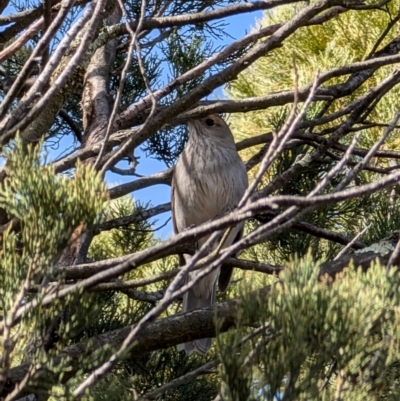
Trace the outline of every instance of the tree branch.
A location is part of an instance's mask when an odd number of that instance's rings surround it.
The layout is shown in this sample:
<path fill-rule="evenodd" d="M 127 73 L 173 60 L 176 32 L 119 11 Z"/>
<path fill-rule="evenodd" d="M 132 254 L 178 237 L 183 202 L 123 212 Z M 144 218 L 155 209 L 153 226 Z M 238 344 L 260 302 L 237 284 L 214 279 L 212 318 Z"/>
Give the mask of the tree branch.
<path fill-rule="evenodd" d="M 218 320 L 218 332 L 224 332 L 235 325 L 236 314 L 241 302 L 238 298 L 224 303 L 216 305 L 215 311 L 211 308 L 206 308 L 182 314 L 182 313 L 158 320 L 148 325 L 138 336 L 135 343 L 126 356 L 139 357 L 149 352 L 170 347 L 185 342 L 208 337 L 216 337 L 215 316 Z M 75 369 L 84 367 L 77 362 L 82 356 L 88 355 L 105 347 L 115 348 L 124 341 L 133 326 L 129 326 L 122 329 L 115 330 L 86 340 L 67 348 L 48 365 L 55 366 L 68 359 L 70 368 L 60 378 L 61 382 L 65 382 L 76 373 Z M 30 362 L 14 368 L 10 370 L 8 385 L 0 396 L 4 397 L 12 388 L 24 378 L 30 367 Z M 265 297 L 269 292 L 269 286 L 255 292 L 255 297 Z M 40 366 L 40 371 L 45 372 L 45 366 Z M 94 367 L 89 364 L 85 364 L 86 369 Z M 25 388 L 26 394 L 33 389 Z M 246 324 L 242 320 L 240 324 Z M 248 324 L 254 323 L 249 320 Z M 97 364 L 102 362 L 97 360 Z"/>
<path fill-rule="evenodd" d="M 165 203 L 149 209 L 139 210 L 128 216 L 125 216 L 108 221 L 94 226 L 94 234 L 98 234 L 103 231 L 107 231 L 113 229 L 128 226 L 128 225 L 137 223 L 155 216 L 159 214 L 167 212 L 171 210 L 171 206 L 170 203 Z"/>
<path fill-rule="evenodd" d="M 126 357 L 139 357 L 148 352 L 166 348 L 197 339 L 216 336 L 216 332 L 214 324 L 214 312 L 210 307 L 185 313 L 176 314 L 151 323 L 138 334 L 132 347 Z M 399 238 L 399 232 L 394 232 L 391 236 L 377 244 L 351 255 L 344 255 L 337 260 L 326 262 L 320 265 L 320 278 L 327 275 L 333 278 L 351 264 L 365 271 L 370 267 L 371 263 L 377 260 L 384 266 L 388 261 L 393 250 Z M 55 358 L 51 366 L 55 366 L 70 357 L 71 370 L 63 373 L 62 380 L 66 381 L 74 375 L 74 368 L 81 368 L 81 365 L 73 362 L 84 355 L 87 355 L 106 346 L 115 347 L 122 343 L 133 327 L 129 326 L 100 335 L 67 348 L 61 354 Z M 216 305 L 217 319 L 221 319 L 218 328 L 219 332 L 225 332 L 235 324 L 236 311 L 240 308 L 240 300 L 236 299 Z M 31 365 L 27 363 L 11 369 L 7 385 L 0 396 L 4 397 L 18 383 L 24 378 Z M 271 288 L 265 287 L 253 293 L 255 297 L 261 300 L 269 294 Z M 252 321 L 244 322 L 240 324 L 254 324 Z M 25 392 L 32 392 L 32 389 L 26 388 Z M 45 366 L 39 366 L 42 371 Z"/>
<path fill-rule="evenodd" d="M 208 362 L 196 369 L 182 376 L 177 378 L 149 393 L 148 393 L 142 398 L 138 401 L 151 400 L 156 400 L 170 389 L 178 387 L 182 385 L 190 382 L 196 378 L 200 375 L 206 374 L 215 373 L 214 368 L 218 366 L 220 362 L 217 359 L 212 361 Z"/>

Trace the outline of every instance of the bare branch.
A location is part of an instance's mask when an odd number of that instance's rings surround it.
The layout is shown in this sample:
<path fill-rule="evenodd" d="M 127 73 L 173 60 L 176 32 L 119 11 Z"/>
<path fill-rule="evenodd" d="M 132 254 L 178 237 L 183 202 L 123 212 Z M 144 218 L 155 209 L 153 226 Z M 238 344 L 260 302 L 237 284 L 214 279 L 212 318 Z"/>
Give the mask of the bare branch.
<path fill-rule="evenodd" d="M 361 241 L 355 240 L 345 235 L 316 226 L 306 222 L 296 222 L 292 228 L 299 231 L 304 232 L 308 234 L 344 245 L 351 244 L 350 248 L 357 249 L 364 249 L 367 245 Z M 264 224 L 272 219 L 277 214 L 273 212 L 269 212 L 262 215 L 256 215 L 255 218 L 259 221 Z"/>
<path fill-rule="evenodd" d="M 177 101 L 165 110 L 160 111 L 146 130 L 141 130 L 132 137 L 130 145 L 134 148 L 142 143 L 150 133 L 167 123 L 170 118 L 179 114 L 193 106 L 202 98 L 210 94 L 212 90 L 237 76 L 240 72 L 246 68 L 262 55 L 264 55 L 275 48 L 295 30 L 323 11 L 331 5 L 331 2 L 327 0 L 322 0 L 302 10 L 298 15 L 275 31 L 270 37 L 254 46 L 239 60 L 228 67 L 206 79 L 201 86 L 195 88 L 183 96 Z M 165 88 L 154 92 L 154 96 L 158 100 L 166 96 L 179 86 L 202 73 L 237 50 L 246 46 L 266 33 L 262 30 L 256 34 L 250 34 L 230 45 L 218 53 L 206 60 L 168 84 Z M 121 114 L 119 118 L 116 122 L 116 127 L 125 127 L 130 125 L 130 121 L 145 110 L 150 107 L 150 98 L 146 97 L 133 105 L 132 108 Z"/>
<path fill-rule="evenodd" d="M 373 73 L 376 69 L 384 66 L 398 63 L 400 60 L 400 55 L 385 55 L 388 54 L 398 53 L 400 49 L 400 36 L 387 45 L 379 54 L 383 55 L 368 60 L 338 67 L 321 74 L 319 78 L 321 84 L 328 81 L 333 78 L 344 75 L 353 74 L 345 84 L 338 84 L 318 89 L 315 96 L 314 100 L 319 101 L 324 98 L 331 99 L 337 99 L 347 96 L 361 86 Z M 289 90 L 278 92 L 255 98 L 248 98 L 240 100 L 225 100 L 209 101 L 207 105 L 197 107 L 185 114 L 185 118 L 207 115 L 213 113 L 227 113 L 244 112 L 285 105 L 294 101 L 294 92 Z M 299 88 L 299 101 L 304 101 L 307 97 L 311 88 L 311 84 L 303 88 Z"/>
<path fill-rule="evenodd" d="M 51 24 L 52 8 L 51 0 L 43 0 L 43 20 L 44 18 L 43 32 L 45 32 L 49 28 Z M 49 49 L 50 48 L 46 47 L 43 52 L 41 66 L 42 70 L 47 63 L 49 58 Z"/>
<path fill-rule="evenodd" d="M 168 280 L 176 276 L 182 269 L 178 268 L 146 278 L 106 283 L 101 283 L 94 287 L 93 290 L 97 291 L 120 290 L 134 288 L 138 288 L 162 281 Z M 277 266 L 264 263 L 255 262 L 247 260 L 231 258 L 224 261 L 224 265 L 239 268 L 243 270 L 258 272 L 266 274 L 278 274 L 283 270 L 283 266 Z M 101 269 L 97 269 L 99 261 L 89 264 L 81 265 L 64 269 L 66 277 L 70 279 L 84 278 L 94 274 Z M 113 262 L 113 258 L 107 261 L 110 266 Z M 88 271 L 93 272 L 89 275 Z M 117 265 L 115 261 L 113 265 Z M 200 265 L 197 269 L 201 267 Z"/>
<path fill-rule="evenodd" d="M 122 227 L 141 222 L 141 221 L 146 220 L 159 214 L 167 212 L 171 210 L 171 206 L 170 203 L 165 203 L 149 209 L 139 210 L 135 211 L 132 215 L 120 217 L 95 226 L 94 227 L 94 233 L 97 234 L 103 231 L 107 231 L 113 229 Z"/>
<path fill-rule="evenodd" d="M 48 104 L 51 98 L 55 96 L 65 84 L 83 58 L 87 56 L 86 52 L 90 45 L 98 26 L 101 14 L 104 10 L 105 0 L 99 0 L 92 9 L 91 4 L 78 22 L 70 29 L 71 37 L 67 34 L 63 40 L 66 46 L 70 44 L 75 35 L 80 33 L 81 37 L 75 53 L 70 59 L 62 71 L 46 93 L 46 95 L 39 99 L 35 105 L 31 108 L 26 117 L 14 125 L 16 120 L 31 101 L 41 86 L 44 86 L 51 73 L 58 67 L 62 57 L 67 49 L 60 44 L 47 65 L 45 69 L 38 78 L 24 99 L 13 112 L 10 117 L 5 119 L 4 123 L 0 126 L 1 140 L 5 141 L 12 137 L 18 129 L 24 129 L 34 118 L 39 112 L 43 111 Z M 57 17 L 42 39 L 42 47 L 46 47 L 49 41 L 54 35 L 53 31 L 57 29 L 65 17 L 62 13 L 58 21 Z M 33 123 L 29 128 L 28 132 L 23 132 L 26 138 L 32 134 L 31 140 L 36 141 L 41 138 L 42 133 L 38 131 Z M 38 45 L 34 50 L 23 70 L 30 65 L 34 55 L 40 54 L 43 49 Z M 0 116 L 6 109 L 6 98 L 0 106 Z M 90 21 L 86 26 L 84 32 L 80 32 L 82 27 L 90 17 Z M 22 70 L 18 77 L 19 81 L 24 75 Z M 9 130 L 4 133 L 5 128 Z M 9 128 L 11 124 L 13 128 Z M 67 3 L 70 6 L 74 5 Z"/>
<path fill-rule="evenodd" d="M 358 239 L 362 237 L 365 232 L 370 228 L 371 224 L 367 226 L 360 232 L 338 253 L 334 259 L 335 260 L 337 260 L 343 255 L 356 243 Z"/>
<path fill-rule="evenodd" d="M 196 369 L 180 377 L 175 379 L 151 392 L 146 394 L 141 400 L 155 400 L 164 394 L 170 389 L 178 387 L 191 381 L 196 378 L 200 375 L 206 374 L 215 373 L 214 368 L 218 366 L 219 362 L 220 361 L 215 360 L 208 362 Z"/>
<path fill-rule="evenodd" d="M 13 100 L 20 90 L 22 85 L 29 76 L 29 74 L 35 63 L 37 58 L 40 57 L 45 50 L 67 16 L 74 4 L 76 0 L 67 0 L 48 29 L 41 39 L 35 47 L 32 53 L 19 74 L 13 85 L 0 105 L 0 117 L 2 118 L 8 110 Z M 1 125 L 0 133 L 4 133 L 6 122 Z M 35 90 L 30 92 L 40 91 L 40 88 L 35 88 Z"/>
<path fill-rule="evenodd" d="M 249 202 L 243 207 L 225 216 L 175 235 L 170 239 L 136 253 L 126 260 L 121 258 L 121 264 L 107 269 L 107 263 L 103 263 L 105 270 L 79 282 L 79 286 L 71 285 L 61 290 L 56 294 L 47 295 L 40 301 L 36 299 L 26 304 L 19 309 L 16 318 L 20 317 L 40 304 L 44 306 L 75 292 L 79 289 L 90 288 L 102 281 L 117 277 L 144 263 L 153 261 L 176 252 L 185 253 L 185 244 L 200 237 L 217 231 L 238 223 L 268 209 L 273 209 L 279 206 L 291 206 L 287 210 L 268 223 L 258 228 L 248 235 L 229 247 L 225 248 L 220 257 L 214 255 L 204 258 L 201 263 L 208 264 L 210 270 L 204 268 L 204 275 L 222 263 L 231 255 L 238 252 L 252 244 L 256 244 L 294 225 L 297 221 L 296 219 L 286 220 L 294 210 L 294 206 L 304 208 L 302 212 L 297 215 L 298 220 L 308 211 L 307 207 L 314 208 L 321 205 L 334 203 L 353 198 L 364 196 L 390 186 L 396 184 L 400 176 L 400 171 L 390 174 L 379 181 L 327 195 L 316 195 L 312 197 L 290 196 L 275 196 L 268 199 L 260 199 Z M 0 324 L 0 331 L 3 331 L 3 324 Z M 196 278 L 201 279 L 202 274 Z M 257 199 L 260 193 L 255 197 Z"/>
<path fill-rule="evenodd" d="M 125 195 L 137 190 L 149 187 L 150 186 L 159 184 L 170 185 L 172 178 L 173 168 L 164 171 L 147 177 L 140 178 L 132 182 L 113 187 L 109 190 L 110 198 L 113 199 L 118 198 Z"/>
<path fill-rule="evenodd" d="M 82 133 L 80 128 L 75 122 L 69 115 L 65 110 L 61 109 L 59 112 L 60 117 L 68 124 L 79 142 L 82 142 Z"/>
<path fill-rule="evenodd" d="M 10 45 L 0 52 L 0 63 L 2 63 L 13 55 L 23 46 L 34 36 L 39 32 L 43 25 L 43 20 L 42 18 L 37 21 L 31 26 L 20 36 Z"/>

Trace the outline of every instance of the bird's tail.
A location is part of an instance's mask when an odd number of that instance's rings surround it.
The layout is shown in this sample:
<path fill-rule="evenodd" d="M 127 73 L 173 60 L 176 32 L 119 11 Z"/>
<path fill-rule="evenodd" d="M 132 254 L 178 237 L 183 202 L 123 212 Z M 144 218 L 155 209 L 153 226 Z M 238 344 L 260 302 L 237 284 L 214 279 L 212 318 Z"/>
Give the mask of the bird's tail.
<path fill-rule="evenodd" d="M 187 312 L 193 310 L 199 309 L 212 306 L 215 301 L 215 285 L 212 286 L 212 291 L 207 294 L 199 294 L 195 287 L 192 288 L 185 293 L 183 300 L 183 305 L 182 312 Z M 189 355 L 195 351 L 196 351 L 204 355 L 210 349 L 212 340 L 209 338 L 205 338 L 203 339 L 196 340 L 186 343 L 177 345 L 178 352 L 184 350 Z"/>

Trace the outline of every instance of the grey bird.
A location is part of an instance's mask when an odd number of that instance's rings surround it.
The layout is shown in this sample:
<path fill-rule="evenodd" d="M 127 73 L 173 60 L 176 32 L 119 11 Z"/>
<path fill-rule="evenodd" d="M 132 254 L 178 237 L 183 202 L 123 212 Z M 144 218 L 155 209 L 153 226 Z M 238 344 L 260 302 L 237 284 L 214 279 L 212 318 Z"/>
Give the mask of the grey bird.
<path fill-rule="evenodd" d="M 204 118 L 188 121 L 189 135 L 188 141 L 176 165 L 172 181 L 172 216 L 174 232 L 178 233 L 194 225 L 198 225 L 222 215 L 233 207 L 237 206 L 248 186 L 248 179 L 245 166 L 237 152 L 233 136 L 230 129 L 223 119 L 216 115 L 211 115 Z M 216 281 L 221 291 L 225 291 L 231 278 L 233 268 L 223 266 L 203 278 L 184 295 L 183 302 L 183 312 L 211 306 L 215 303 Z M 208 351 L 211 345 L 211 339 L 206 338 L 179 345 L 178 350 L 185 350 L 188 355 L 195 351 L 204 354 Z M 241 223 L 233 227 L 223 246 L 227 247 L 242 237 L 244 224 Z M 190 255 L 184 255 L 180 260 L 181 267 L 190 259 Z M 197 243 L 198 249 L 208 240 L 207 236 L 200 239 Z M 196 276 L 199 272 L 195 271 L 188 274 L 187 281 Z"/>

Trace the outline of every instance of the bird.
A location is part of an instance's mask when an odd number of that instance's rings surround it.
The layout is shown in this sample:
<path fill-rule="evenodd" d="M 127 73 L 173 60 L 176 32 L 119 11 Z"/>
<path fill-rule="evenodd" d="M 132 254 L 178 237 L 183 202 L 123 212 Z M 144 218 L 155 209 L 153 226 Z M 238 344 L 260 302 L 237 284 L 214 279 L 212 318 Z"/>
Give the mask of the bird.
<path fill-rule="evenodd" d="M 228 125 L 220 116 L 214 114 L 203 118 L 188 120 L 187 124 L 189 131 L 188 140 L 184 149 L 179 157 L 174 170 L 171 188 L 171 207 L 174 232 L 178 233 L 220 216 L 230 211 L 238 205 L 248 186 L 248 180 L 246 168 L 237 151 L 232 133 Z M 233 267 L 222 266 L 201 279 L 190 289 L 184 294 L 182 311 L 186 312 L 197 309 L 211 306 L 215 303 L 216 289 L 216 281 L 221 291 L 225 291 L 229 284 L 232 273 Z M 201 354 L 205 355 L 211 346 L 211 339 L 205 338 L 178 345 L 178 351 L 184 350 L 189 355 L 195 351 Z M 223 245 L 225 248 L 240 239 L 243 234 L 244 223 L 240 223 L 232 228 Z M 190 255 L 185 254 L 179 258 L 181 267 L 189 261 Z M 186 283 L 198 274 L 198 270 L 187 274 Z M 201 247 L 207 240 L 208 235 L 197 241 L 197 248 Z"/>

